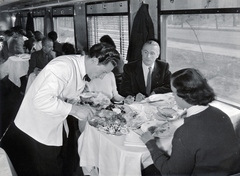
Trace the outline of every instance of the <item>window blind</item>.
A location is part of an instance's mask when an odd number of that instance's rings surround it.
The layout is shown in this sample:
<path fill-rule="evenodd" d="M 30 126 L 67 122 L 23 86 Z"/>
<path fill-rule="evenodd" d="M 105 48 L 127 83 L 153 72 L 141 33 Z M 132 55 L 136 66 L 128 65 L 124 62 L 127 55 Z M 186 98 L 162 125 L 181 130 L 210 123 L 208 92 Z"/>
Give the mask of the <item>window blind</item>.
<path fill-rule="evenodd" d="M 128 16 L 126 15 L 117 15 L 115 16 L 89 16 L 87 17 L 88 37 L 88 46 L 89 48 L 93 45 L 100 42 L 99 39 L 104 35 L 109 35 L 113 40 L 115 42 L 116 48 L 119 52 L 123 58 L 126 63 L 126 58 L 129 42 L 129 37 L 128 20 Z"/>

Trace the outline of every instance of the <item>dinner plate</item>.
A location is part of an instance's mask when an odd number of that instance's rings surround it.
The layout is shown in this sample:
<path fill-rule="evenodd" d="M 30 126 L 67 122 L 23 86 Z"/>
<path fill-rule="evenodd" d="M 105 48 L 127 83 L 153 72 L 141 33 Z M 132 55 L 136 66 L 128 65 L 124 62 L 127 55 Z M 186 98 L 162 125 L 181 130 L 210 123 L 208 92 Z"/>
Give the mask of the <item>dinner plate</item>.
<path fill-rule="evenodd" d="M 148 102 L 163 101 L 168 101 L 174 98 L 175 97 L 171 94 L 173 93 L 167 93 L 165 94 L 154 94 L 150 96 L 146 99 L 149 99 L 147 100 Z"/>
<path fill-rule="evenodd" d="M 152 127 L 157 128 L 161 126 L 167 122 L 168 121 L 163 122 L 165 121 L 160 121 L 155 120 L 151 121 L 148 121 L 142 124 L 141 126 L 141 130 L 144 132 L 151 130 L 150 128 Z M 152 132 L 154 132 L 153 130 Z"/>
<path fill-rule="evenodd" d="M 172 121 L 176 120 L 183 117 L 181 116 L 187 111 L 184 109 L 180 109 L 175 106 L 171 107 L 165 106 L 159 107 L 161 106 L 157 107 L 158 113 L 157 111 L 157 116 L 154 116 L 158 119 L 156 120 L 165 120 Z"/>
<path fill-rule="evenodd" d="M 85 98 L 89 98 L 97 96 L 99 94 L 96 92 L 84 92 L 80 94 L 80 97 Z"/>

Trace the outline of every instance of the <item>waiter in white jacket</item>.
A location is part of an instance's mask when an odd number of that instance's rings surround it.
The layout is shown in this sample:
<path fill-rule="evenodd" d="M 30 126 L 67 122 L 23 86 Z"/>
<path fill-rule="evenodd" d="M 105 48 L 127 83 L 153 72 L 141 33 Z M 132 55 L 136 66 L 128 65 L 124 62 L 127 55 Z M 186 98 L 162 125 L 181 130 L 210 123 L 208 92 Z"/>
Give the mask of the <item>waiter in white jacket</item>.
<path fill-rule="evenodd" d="M 8 145 L 8 153 L 12 161 L 18 175 L 29 176 L 33 175 L 36 176 L 62 176 L 64 147 L 62 147 L 67 138 L 63 138 L 63 134 L 67 136 L 68 130 L 66 120 L 67 116 L 71 115 L 80 120 L 85 120 L 93 115 L 93 111 L 90 106 L 82 105 L 78 106 L 67 103 L 68 99 L 77 99 L 84 89 L 86 81 L 86 76 L 88 79 L 103 78 L 108 73 L 112 71 L 120 58 L 119 54 L 116 49 L 109 45 L 104 43 L 100 43 L 91 47 L 88 55 L 81 56 L 79 55 L 66 55 L 53 59 L 38 75 L 30 87 L 23 100 L 14 122 L 10 128 L 6 137 Z"/>

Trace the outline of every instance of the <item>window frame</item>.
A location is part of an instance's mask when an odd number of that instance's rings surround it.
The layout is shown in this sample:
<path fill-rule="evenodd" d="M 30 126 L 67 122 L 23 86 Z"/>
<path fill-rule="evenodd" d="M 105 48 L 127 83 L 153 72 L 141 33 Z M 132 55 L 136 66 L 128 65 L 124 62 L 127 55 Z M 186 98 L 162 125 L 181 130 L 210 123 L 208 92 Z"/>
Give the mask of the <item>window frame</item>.
<path fill-rule="evenodd" d="M 167 61 L 167 34 L 166 36 L 167 30 L 167 19 L 169 15 L 177 15 L 204 14 L 239 14 L 240 12 L 240 8 L 221 8 L 201 9 L 194 9 L 174 10 L 161 10 L 161 1 L 159 0 L 158 5 L 159 26 L 160 32 L 160 37 L 161 53 L 161 57 L 160 55 L 161 60 Z M 218 101 L 229 105 L 238 109 L 240 109 L 240 103 L 234 102 L 230 100 L 223 98 L 217 96 L 216 99 Z"/>
<path fill-rule="evenodd" d="M 89 35 L 88 27 L 88 23 L 87 19 L 88 17 L 99 16 L 127 16 L 128 20 L 128 43 L 129 45 L 130 35 L 130 12 L 130 7 L 129 0 L 124 0 L 122 1 L 117 2 L 115 1 L 108 1 L 96 2 L 94 3 L 90 2 L 85 4 L 86 11 L 85 16 L 86 14 L 86 18 L 87 36 Z M 111 7 L 111 3 L 114 6 L 118 6 L 122 7 L 123 9 L 120 8 L 120 10 L 116 8 L 113 14 L 112 10 L 108 11 L 105 9 L 107 9 L 110 4 Z M 99 13 L 99 5 L 101 5 L 103 9 L 104 9 L 107 11 L 102 12 L 101 10 Z M 87 50 L 89 50 L 89 43 L 88 36 L 87 39 Z M 93 11 L 89 12 L 88 11 L 89 7 L 91 9 L 93 8 Z M 122 43 L 120 39 L 120 48 Z M 98 9 L 95 11 L 94 7 Z M 128 7 L 125 7 L 126 6 Z M 121 48 L 120 49 L 121 51 Z"/>
<path fill-rule="evenodd" d="M 77 40 L 75 36 L 76 36 L 75 20 L 74 13 L 75 15 L 75 10 L 74 5 L 69 5 L 65 6 L 56 6 L 52 8 L 52 12 L 53 28 L 57 33 L 56 29 L 54 29 L 54 25 L 55 21 L 54 23 L 55 18 L 62 17 L 71 17 L 73 18 L 73 22 L 74 36 L 74 43 L 73 43 L 75 50 L 76 48 Z"/>

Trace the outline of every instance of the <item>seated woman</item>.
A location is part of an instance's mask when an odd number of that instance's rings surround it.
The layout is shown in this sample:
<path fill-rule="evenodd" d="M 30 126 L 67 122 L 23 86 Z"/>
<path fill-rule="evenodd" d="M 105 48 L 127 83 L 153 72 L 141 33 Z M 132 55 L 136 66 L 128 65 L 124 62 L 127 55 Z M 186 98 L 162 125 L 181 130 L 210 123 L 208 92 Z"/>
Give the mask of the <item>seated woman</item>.
<path fill-rule="evenodd" d="M 85 91 L 100 92 L 107 96 L 111 101 L 116 102 L 122 102 L 124 99 L 125 98 L 120 95 L 119 94 L 117 90 L 116 83 L 116 81 L 113 72 L 110 72 L 105 75 L 105 76 L 100 78 L 96 78 L 92 80 L 91 81 L 86 83 Z M 86 121 L 79 121 L 78 125 L 79 127 L 80 132 L 82 133 L 85 127 L 86 123 Z"/>
<path fill-rule="evenodd" d="M 207 81 L 198 70 L 191 68 L 186 68 L 173 73 L 171 77 L 171 88 L 179 107 L 187 109 L 187 114 L 183 125 L 176 130 L 172 141 L 172 151 L 171 156 L 167 155 L 166 152 L 158 148 L 151 133 L 148 131 L 141 135 L 141 139 L 146 145 L 150 152 L 155 165 L 162 175 L 214 175 L 218 176 L 235 174 L 235 173 L 240 172 L 239 162 L 240 164 L 240 157 L 237 137 L 234 130 L 233 125 L 229 117 L 223 112 L 221 110 L 209 105 L 215 98 L 214 90 L 208 85 Z"/>
<path fill-rule="evenodd" d="M 100 92 L 104 94 L 111 100 L 114 102 L 122 102 L 124 99 L 124 97 L 123 97 L 118 93 L 116 85 L 116 81 L 113 73 L 111 72 L 110 72 L 107 74 L 102 78 L 98 78 L 94 79 L 87 83 L 87 90 L 89 91 Z"/>

